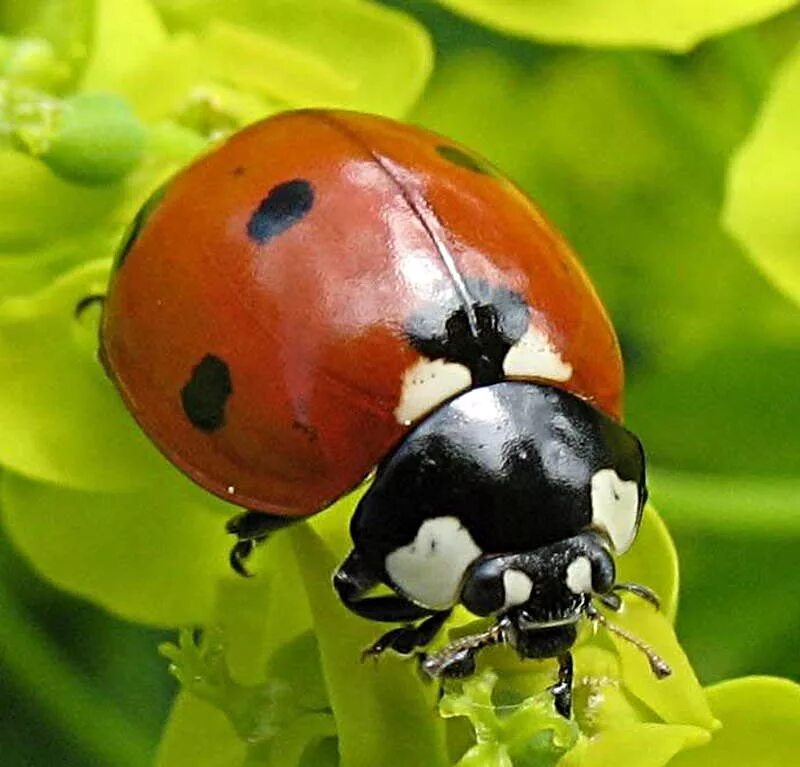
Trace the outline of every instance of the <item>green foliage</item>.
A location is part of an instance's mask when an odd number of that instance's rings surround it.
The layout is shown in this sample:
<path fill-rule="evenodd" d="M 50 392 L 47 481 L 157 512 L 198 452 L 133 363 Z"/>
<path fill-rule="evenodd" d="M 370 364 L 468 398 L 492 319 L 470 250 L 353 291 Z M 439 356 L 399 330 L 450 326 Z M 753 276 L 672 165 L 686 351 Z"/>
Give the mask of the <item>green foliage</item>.
<path fill-rule="evenodd" d="M 793 207 L 798 194 L 798 178 L 800 174 L 800 138 L 797 133 L 800 122 L 800 47 L 789 56 L 776 78 L 772 91 L 751 133 L 732 163 L 728 181 L 728 193 L 723 216 L 727 228 L 745 247 L 770 280 L 796 302 L 800 302 L 800 225 Z"/>
<path fill-rule="evenodd" d="M 156 475 L 165 473 L 164 463 L 126 415 L 110 382 L 103 375 L 95 354 L 99 306 L 91 307 L 78 318 L 74 309 L 84 296 L 104 293 L 108 270 L 107 259 L 85 263 L 37 293 L 8 300 L 0 304 L 0 344 L 15 353 L 0 356 L 0 459 L 6 467 L 32 478 L 82 490 L 121 490 L 150 485 Z"/>
<path fill-rule="evenodd" d="M 604 3 L 601 13 L 591 0 L 562 0 L 556 3 L 544 0 L 438 0 L 443 4 L 462 14 L 503 31 L 544 41 L 612 46 L 652 47 L 684 52 L 702 40 L 760 20 L 795 5 L 794 0 L 717 0 L 699 3 L 692 0 L 660 0 L 644 3 L 633 0 L 616 0 Z"/>
<path fill-rule="evenodd" d="M 772 767 L 783 764 L 790 764 L 796 757 L 796 745 L 800 730 L 800 686 L 786 680 L 764 677 L 747 677 L 713 685 L 708 691 L 709 703 L 723 726 L 710 746 L 681 754 L 671 763 L 671 767 L 690 767 L 713 764 L 726 765 L 739 764 L 751 767 Z"/>
<path fill-rule="evenodd" d="M 446 693 L 438 706 L 443 717 L 467 717 L 475 731 L 476 743 L 456 762 L 456 767 L 510 767 L 515 764 L 532 765 L 553 764 L 578 741 L 578 729 L 576 724 L 561 717 L 555 712 L 546 694 L 526 698 L 516 705 L 502 704 L 498 707 L 493 697 L 498 678 L 491 670 L 464 682 L 460 691 Z"/>
<path fill-rule="evenodd" d="M 796 44 L 796 14 L 728 35 L 681 59 L 636 51 L 557 49 L 502 37 L 425 3 L 395 3 L 402 11 L 364 0 L 7 0 L 0 9 L 0 513 L 7 536 L 39 574 L 58 587 L 142 626 L 181 628 L 178 643 L 161 649 L 182 685 L 159 746 L 158 767 L 345 767 L 394 763 L 435 767 L 566 767 L 792 763 L 800 713 L 798 687 L 783 679 L 745 678 L 703 689 L 672 628 L 678 605 L 678 558 L 664 522 L 648 507 L 636 546 L 619 561 L 619 579 L 646 582 L 662 596 L 663 611 L 628 596 L 622 612 L 605 617 L 646 641 L 674 667 L 672 678 L 657 682 L 640 652 L 606 628 L 585 626 L 576 649 L 575 719 L 568 724 L 554 714 L 547 688 L 554 682 L 555 662 L 520 662 L 506 647 L 485 651 L 475 679 L 448 686 L 437 709 L 437 687 L 423 683 L 412 663 L 391 657 L 362 665 L 358 654 L 381 629 L 342 611 L 329 586 L 330 573 L 347 548 L 347 523 L 356 495 L 311 522 L 273 537 L 254 557 L 254 579 L 236 579 L 227 568 L 224 520 L 231 510 L 174 471 L 136 429 L 96 359 L 97 305 L 75 314 L 80 299 L 103 291 L 112 254 L 140 204 L 174 171 L 236 128 L 287 107 L 338 106 L 412 118 L 477 148 L 541 202 L 580 250 L 620 331 L 628 363 L 628 420 L 649 448 L 652 494 L 677 537 L 684 565 L 679 631 L 702 680 L 763 670 L 800 674 L 793 638 L 797 615 L 786 599 L 798 539 L 799 406 L 790 384 L 800 371 L 796 226 L 791 206 L 797 161 L 797 52 L 790 53 L 771 82 L 776 63 Z M 679 50 L 789 8 L 790 1 L 645 4 L 616 1 L 600 12 L 581 2 L 441 0 L 455 11 L 515 35 L 553 42 Z M 153 743 L 115 706 L 119 691 L 102 693 L 51 649 L 49 637 L 16 604 L 29 572 L 1 558 L 0 662 L 75 745 L 75 763 L 143 764 Z M 97 656 L 115 654 L 92 630 L 63 629 Z M 460 610 L 436 645 L 476 628 L 471 616 Z M 724 222 L 770 280 L 764 279 L 718 223 L 724 195 Z M 422 98 L 433 63 L 428 26 L 438 46 L 439 64 Z M 147 711 L 157 691 L 136 703 Z"/>

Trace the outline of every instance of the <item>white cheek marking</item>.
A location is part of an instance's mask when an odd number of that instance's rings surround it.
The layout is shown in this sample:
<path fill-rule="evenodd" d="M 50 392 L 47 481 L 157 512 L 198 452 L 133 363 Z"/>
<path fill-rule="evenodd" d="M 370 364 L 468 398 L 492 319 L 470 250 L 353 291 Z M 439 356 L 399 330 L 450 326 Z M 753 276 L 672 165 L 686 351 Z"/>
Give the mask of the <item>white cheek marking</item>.
<path fill-rule="evenodd" d="M 526 332 L 522 337 L 508 352 L 505 358 L 503 366 L 505 374 L 511 376 L 527 376 L 559 381 L 565 381 L 571 378 L 573 370 L 571 364 L 563 360 L 558 352 L 552 345 L 546 335 L 537 329 L 531 324 Z"/>
<path fill-rule="evenodd" d="M 420 527 L 415 538 L 411 543 L 396 550 L 387 556 L 385 562 L 386 570 L 394 584 L 416 603 L 435 609 L 444 609 L 456 603 L 463 575 L 467 567 L 482 553 L 467 530 L 456 517 L 446 516 L 426 520 Z"/>
<path fill-rule="evenodd" d="M 530 577 L 525 573 L 519 570 L 513 569 L 509 569 L 504 572 L 503 579 L 505 598 L 503 609 L 507 609 L 514 606 L 522 604 L 528 601 L 532 591 L 533 583 Z"/>
<path fill-rule="evenodd" d="M 610 538 L 615 551 L 620 554 L 628 550 L 632 544 L 636 534 L 639 503 L 637 482 L 622 480 L 614 469 L 602 469 L 595 473 L 591 480 L 591 499 L 593 524 L 606 532 Z"/>
<path fill-rule="evenodd" d="M 394 412 L 396 420 L 407 426 L 432 410 L 444 401 L 459 392 L 468 388 L 471 384 L 471 374 L 467 367 L 458 363 L 437 360 L 421 359 L 405 371 L 400 401 Z"/>
<path fill-rule="evenodd" d="M 591 573 L 591 564 L 589 559 L 584 556 L 579 556 L 568 565 L 566 573 L 566 585 L 570 591 L 576 594 L 586 594 L 592 592 Z"/>

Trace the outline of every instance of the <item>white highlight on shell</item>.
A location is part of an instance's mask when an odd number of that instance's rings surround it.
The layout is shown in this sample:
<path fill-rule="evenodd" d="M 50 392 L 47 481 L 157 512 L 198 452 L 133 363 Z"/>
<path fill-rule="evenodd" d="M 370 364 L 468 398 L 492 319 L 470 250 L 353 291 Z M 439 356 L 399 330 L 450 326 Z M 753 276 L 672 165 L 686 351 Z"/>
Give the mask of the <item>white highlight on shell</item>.
<path fill-rule="evenodd" d="M 503 582 L 505 598 L 503 609 L 507 609 L 527 602 L 530 597 L 533 587 L 533 583 L 530 577 L 522 571 L 513 568 L 506 570 L 503 574 Z"/>
<path fill-rule="evenodd" d="M 409 425 L 457 393 L 466 389 L 471 385 L 471 374 L 467 367 L 458 363 L 422 358 L 406 370 L 403 379 L 400 401 L 394 412 L 396 420 L 405 425 Z"/>
<path fill-rule="evenodd" d="M 632 480 L 622 480 L 614 469 L 600 469 L 591 479 L 591 497 L 593 525 L 605 531 L 609 537 L 616 553 L 621 554 L 628 550 L 632 544 L 636 535 L 639 504 L 637 483 Z"/>
<path fill-rule="evenodd" d="M 579 556 L 568 565 L 566 573 L 566 585 L 570 591 L 576 594 L 584 594 L 592 592 L 591 572 L 591 561 L 585 556 Z"/>
<path fill-rule="evenodd" d="M 436 609 L 445 609 L 456 603 L 463 575 L 469 565 L 482 553 L 469 532 L 455 516 L 444 516 L 426 520 L 420 527 L 414 540 L 409 544 L 394 551 L 387 556 L 385 562 L 386 570 L 393 583 L 412 600 L 424 606 Z"/>
<path fill-rule="evenodd" d="M 572 365 L 563 359 L 544 333 L 539 330 L 531 323 L 526 332 L 515 345 L 511 347 L 504 360 L 503 368 L 506 375 L 520 377 L 534 377 L 565 382 L 571 378 L 573 371 Z"/>

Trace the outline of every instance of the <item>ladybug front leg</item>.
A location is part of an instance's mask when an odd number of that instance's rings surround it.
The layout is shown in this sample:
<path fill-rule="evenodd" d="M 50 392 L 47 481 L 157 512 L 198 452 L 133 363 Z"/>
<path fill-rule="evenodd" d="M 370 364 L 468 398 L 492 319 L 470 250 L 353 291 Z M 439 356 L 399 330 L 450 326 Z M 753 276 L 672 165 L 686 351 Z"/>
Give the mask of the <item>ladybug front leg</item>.
<path fill-rule="evenodd" d="M 339 597 L 347 608 L 361 617 L 380 622 L 411 622 L 433 615 L 439 611 L 417 605 L 405 597 L 398 595 L 366 597 L 365 594 L 380 583 L 379 578 L 373 574 L 357 551 L 353 550 L 334 574 L 333 583 Z"/>
<path fill-rule="evenodd" d="M 429 644 L 434 638 L 446 620 L 451 615 L 451 610 L 445 610 L 432 615 L 416 626 L 411 625 L 395 628 L 379 637 L 374 643 L 363 652 L 362 657 L 375 657 L 390 649 L 402 655 L 408 655 L 418 648 L 422 648 Z"/>

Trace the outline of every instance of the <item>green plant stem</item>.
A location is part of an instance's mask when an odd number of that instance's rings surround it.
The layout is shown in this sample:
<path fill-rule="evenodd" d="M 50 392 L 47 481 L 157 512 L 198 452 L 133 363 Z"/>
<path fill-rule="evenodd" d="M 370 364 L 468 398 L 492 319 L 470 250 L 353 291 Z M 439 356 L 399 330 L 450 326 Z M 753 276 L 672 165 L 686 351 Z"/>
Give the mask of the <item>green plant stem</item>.
<path fill-rule="evenodd" d="M 4 580 L 0 578 L 0 607 L 3 619 L 0 623 L 0 652 L 4 664 L 55 723 L 93 757 L 90 763 L 112 765 L 116 767 L 142 767 L 152 760 L 153 746 L 133 724 L 118 711 L 111 701 L 100 699 L 79 674 L 62 661 L 59 650 L 48 638 L 44 632 L 32 624 L 20 611 L 11 592 L 5 587 Z"/>
<path fill-rule="evenodd" d="M 303 564 L 302 573 L 315 625 L 324 675 L 337 727 L 341 767 L 375 767 L 379 765 L 398 764 L 407 767 L 442 767 L 449 763 L 446 751 L 443 723 L 435 711 L 435 693 L 431 686 L 427 686 L 404 664 L 385 658 L 378 674 L 374 664 L 358 662 L 360 651 L 374 639 L 375 630 L 364 621 L 356 623 L 343 609 L 330 585 L 330 573 L 335 570 L 337 563 L 332 551 L 308 524 L 294 526 L 290 532 L 297 555 Z M 397 722 L 402 723 L 401 731 L 397 730 Z"/>

